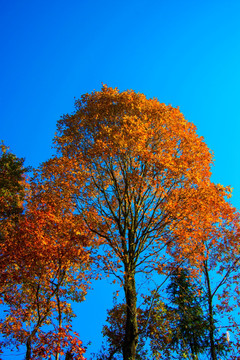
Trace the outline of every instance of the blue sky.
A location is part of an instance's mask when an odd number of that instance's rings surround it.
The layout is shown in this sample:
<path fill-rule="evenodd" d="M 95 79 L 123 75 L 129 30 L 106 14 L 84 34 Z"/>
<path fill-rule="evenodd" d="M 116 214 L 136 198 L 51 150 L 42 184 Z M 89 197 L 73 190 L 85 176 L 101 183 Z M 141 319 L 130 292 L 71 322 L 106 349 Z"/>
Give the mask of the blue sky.
<path fill-rule="evenodd" d="M 0 69 L 1 73 L 0 92 L 0 138 L 17 156 L 26 158 L 26 164 L 36 167 L 52 155 L 51 143 L 56 129 L 56 123 L 62 114 L 73 111 L 74 97 L 78 99 L 83 93 L 101 89 L 101 83 L 124 90 L 129 89 L 144 93 L 148 97 L 157 97 L 159 101 L 178 106 L 188 120 L 194 123 L 197 127 L 198 134 L 203 136 L 207 144 L 215 153 L 215 165 L 213 169 L 213 180 L 224 185 L 230 185 L 234 188 L 232 202 L 238 209 L 240 200 L 240 105 L 240 0 L 234 0 L 114 0 L 20 0 L 0 0 L 0 23 L 1 45 Z M 85 304 L 78 306 L 79 315 L 89 313 L 89 317 L 75 323 L 80 333 L 92 340 L 99 337 L 98 332 L 106 315 L 104 311 L 111 301 L 106 296 L 105 288 L 102 284 L 97 284 L 97 291 L 89 295 Z"/>

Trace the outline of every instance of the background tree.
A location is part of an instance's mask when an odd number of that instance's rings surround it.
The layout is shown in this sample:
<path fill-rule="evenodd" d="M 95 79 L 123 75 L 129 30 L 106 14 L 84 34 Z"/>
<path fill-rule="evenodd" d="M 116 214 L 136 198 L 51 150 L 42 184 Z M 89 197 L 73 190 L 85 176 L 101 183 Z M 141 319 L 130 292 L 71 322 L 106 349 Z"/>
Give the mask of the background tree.
<path fill-rule="evenodd" d="M 191 280 L 189 272 L 185 269 L 178 268 L 171 274 L 171 281 L 167 288 L 168 297 L 172 306 L 168 307 L 168 311 L 169 311 L 175 314 L 172 330 L 171 344 L 179 355 L 179 358 L 187 357 L 191 359 L 198 359 L 198 354 L 204 353 L 209 347 L 209 338 L 208 336 L 209 324 L 205 316 L 203 299 L 201 295 L 201 288 L 193 284 L 193 280 Z"/>
<path fill-rule="evenodd" d="M 84 299 L 88 286 L 87 271 L 91 265 L 90 254 L 87 248 L 91 242 L 91 238 L 80 216 L 74 214 L 74 208 L 72 204 L 61 198 L 61 194 L 49 193 L 48 185 L 40 182 L 31 184 L 31 194 L 28 198 L 24 213 L 19 216 L 17 224 L 8 232 L 1 247 L 2 259 L 7 259 L 1 262 L 1 279 L 7 279 L 7 285 L 1 295 L 1 299 L 6 309 L 6 316 L 0 323 L 1 332 L 4 338 L 3 346 L 12 347 L 17 347 L 21 345 L 26 345 L 26 360 L 52 356 L 57 360 L 59 356 L 68 350 L 71 350 L 72 359 L 83 359 L 84 348 L 77 334 L 72 333 L 71 320 L 74 315 L 72 311 L 70 301 L 80 301 Z"/>
<path fill-rule="evenodd" d="M 9 227 L 12 221 L 16 221 L 16 217 L 23 211 L 23 203 L 25 194 L 26 186 L 25 175 L 28 170 L 27 168 L 24 168 L 24 159 L 21 159 L 9 151 L 7 147 L 2 143 L 0 147 L 0 238 L 2 239 L 4 234 L 7 230 L 7 222 Z"/>
<path fill-rule="evenodd" d="M 71 115 L 65 115 L 58 123 L 58 130 L 55 142 L 59 155 L 50 162 L 49 178 L 55 163 L 56 170 L 64 166 L 67 170 L 65 175 L 58 184 L 67 193 L 74 197 L 79 211 L 89 228 L 105 245 L 105 258 L 108 271 L 115 274 L 123 286 L 126 303 L 126 319 L 123 352 L 124 360 L 135 360 L 138 340 L 136 275 L 139 273 L 147 275 L 155 270 L 159 273 L 166 271 L 175 256 L 180 262 L 187 257 L 189 261 L 195 263 L 203 258 L 204 246 L 199 240 L 210 224 L 218 222 L 218 211 L 213 212 L 212 207 L 218 207 L 220 200 L 224 201 L 219 187 L 210 182 L 210 168 L 212 161 L 212 156 L 202 138 L 198 137 L 194 125 L 186 121 L 178 109 L 160 103 L 155 99 L 147 100 L 145 96 L 131 91 L 121 92 L 103 85 L 102 91 L 84 95 L 76 103 L 76 112 Z M 49 163 L 45 165 L 46 174 Z"/>

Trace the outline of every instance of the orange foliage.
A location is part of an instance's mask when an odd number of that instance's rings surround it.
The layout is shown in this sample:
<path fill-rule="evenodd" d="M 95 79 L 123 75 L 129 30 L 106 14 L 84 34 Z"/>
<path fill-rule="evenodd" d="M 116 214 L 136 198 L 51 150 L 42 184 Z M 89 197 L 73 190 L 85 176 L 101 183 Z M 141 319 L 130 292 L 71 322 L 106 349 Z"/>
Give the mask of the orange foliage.
<path fill-rule="evenodd" d="M 0 325 L 1 332 L 6 338 L 5 346 L 7 344 L 7 339 L 11 337 L 12 345 L 27 344 L 27 350 L 26 359 L 34 359 L 40 356 L 46 357 L 50 354 L 54 355 L 70 348 L 76 359 L 83 359 L 84 350 L 78 337 L 71 335 L 71 328 L 64 325 L 66 320 L 68 324 L 73 314 L 69 300 L 82 301 L 89 285 L 86 271 L 90 268 L 90 255 L 87 249 L 91 242 L 91 238 L 79 215 L 75 215 L 72 210 L 73 206 L 69 202 L 68 206 L 65 198 L 62 202 L 60 196 L 56 197 L 49 193 L 48 184 L 36 186 L 33 182 L 25 213 L 19 217 L 18 221 L 8 234 L 0 245 L 1 254 L 0 275 L 1 296 L 7 308 L 7 315 Z M 41 328 L 47 324 L 50 328 L 47 332 Z"/>
<path fill-rule="evenodd" d="M 53 160 L 67 169 L 60 185 L 61 189 L 74 195 L 79 201 L 79 208 L 92 231 L 107 242 L 113 248 L 116 255 L 124 262 L 128 262 L 131 255 L 135 265 L 143 261 L 144 256 L 154 255 L 164 244 L 168 245 L 171 255 L 193 257 L 204 254 L 204 246 L 199 240 L 228 210 L 229 206 L 225 199 L 229 189 L 212 184 L 210 180 L 212 159 L 212 155 L 202 138 L 197 135 L 195 126 L 186 120 L 178 109 L 162 104 L 156 99 L 147 99 L 144 95 L 129 91 L 120 92 L 104 85 L 101 91 L 83 95 L 76 103 L 76 112 L 72 115 L 65 115 L 58 123 L 58 131 L 55 142 L 60 155 Z"/>

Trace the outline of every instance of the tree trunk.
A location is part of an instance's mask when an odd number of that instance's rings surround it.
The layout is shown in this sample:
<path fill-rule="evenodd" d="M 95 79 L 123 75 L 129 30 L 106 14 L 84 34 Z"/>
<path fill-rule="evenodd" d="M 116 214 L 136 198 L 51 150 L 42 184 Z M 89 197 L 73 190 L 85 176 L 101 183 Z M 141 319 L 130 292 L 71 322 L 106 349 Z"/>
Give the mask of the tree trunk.
<path fill-rule="evenodd" d="M 57 291 L 56 294 L 57 303 L 58 311 L 58 320 L 59 330 L 62 326 L 62 314 L 60 300 L 59 295 L 59 291 Z M 60 356 L 59 352 L 57 352 L 55 358 L 55 360 L 59 360 L 59 356 Z M 59 287 L 56 288 L 59 289 Z"/>
<path fill-rule="evenodd" d="M 27 360 L 31 360 L 31 352 L 32 348 L 31 344 L 32 340 L 32 336 L 30 334 L 29 336 L 26 343 L 27 351 L 26 350 L 26 355 L 25 359 Z"/>
<path fill-rule="evenodd" d="M 67 351 L 66 355 L 65 360 L 73 360 L 73 356 L 71 352 L 71 351 Z"/>
<path fill-rule="evenodd" d="M 211 360 L 217 360 L 216 350 L 215 346 L 214 337 L 214 320 L 213 315 L 212 296 L 211 287 L 208 270 L 206 264 L 204 264 L 204 270 L 206 278 L 207 287 L 208 305 L 208 310 L 209 326 L 209 330 L 210 346 Z"/>
<path fill-rule="evenodd" d="M 125 337 L 123 345 L 123 360 L 135 360 L 136 356 L 136 352 L 138 341 L 138 335 L 137 312 L 137 298 L 135 280 L 135 273 L 131 273 L 131 275 L 126 274 L 125 279 L 125 283 L 124 287 L 126 300 L 127 310 L 126 318 Z"/>
<path fill-rule="evenodd" d="M 209 330 L 211 353 L 211 359 L 213 360 L 217 360 L 215 345 L 214 340 L 214 327 L 213 312 L 212 303 L 212 299 L 208 299 L 209 309 L 209 320 L 210 330 Z"/>

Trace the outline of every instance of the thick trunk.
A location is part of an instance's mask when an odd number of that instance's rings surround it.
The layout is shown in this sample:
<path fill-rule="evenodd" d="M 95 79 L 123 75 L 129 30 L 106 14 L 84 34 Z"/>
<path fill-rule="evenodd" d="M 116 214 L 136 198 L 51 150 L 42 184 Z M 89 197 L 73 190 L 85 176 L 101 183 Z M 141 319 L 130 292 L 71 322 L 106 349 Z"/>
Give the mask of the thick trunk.
<path fill-rule="evenodd" d="M 213 360 L 217 360 L 215 345 L 214 340 L 214 327 L 213 312 L 212 303 L 212 299 L 209 299 L 209 324 L 210 328 L 209 333 L 210 340 L 211 354 L 211 359 Z"/>
<path fill-rule="evenodd" d="M 26 354 L 26 360 L 31 360 L 31 350 L 32 348 L 31 343 L 32 339 L 31 335 L 30 335 L 27 340 L 26 345 L 27 349 Z"/>
<path fill-rule="evenodd" d="M 138 341 L 138 335 L 137 312 L 137 298 L 135 282 L 135 274 L 131 274 L 131 276 L 127 275 L 125 277 L 125 286 L 124 286 L 126 301 L 127 309 L 126 318 L 125 337 L 123 347 L 123 360 L 135 360 L 136 356 L 136 352 Z"/>
<path fill-rule="evenodd" d="M 58 323 L 60 329 L 62 326 L 62 313 L 60 300 L 59 296 L 59 292 L 57 290 L 56 297 L 57 301 L 58 313 Z M 59 356 L 60 356 L 59 352 L 57 352 L 55 358 L 57 360 L 59 360 Z"/>
<path fill-rule="evenodd" d="M 217 360 L 216 350 L 215 346 L 214 337 L 214 322 L 213 313 L 212 296 L 211 287 L 207 265 L 205 264 L 204 270 L 205 274 L 207 287 L 208 305 L 208 309 L 209 327 L 209 332 L 210 346 L 211 360 Z"/>
<path fill-rule="evenodd" d="M 38 324 L 28 337 L 27 339 L 26 346 L 27 348 L 26 355 L 25 359 L 27 360 L 31 360 L 32 346 L 32 341 L 34 338 L 39 328 L 39 324 Z"/>
<path fill-rule="evenodd" d="M 73 360 L 73 354 L 72 356 L 71 351 L 67 351 L 66 355 L 65 360 Z"/>

